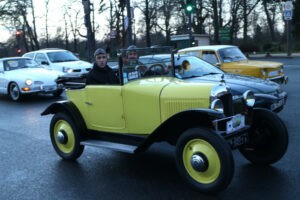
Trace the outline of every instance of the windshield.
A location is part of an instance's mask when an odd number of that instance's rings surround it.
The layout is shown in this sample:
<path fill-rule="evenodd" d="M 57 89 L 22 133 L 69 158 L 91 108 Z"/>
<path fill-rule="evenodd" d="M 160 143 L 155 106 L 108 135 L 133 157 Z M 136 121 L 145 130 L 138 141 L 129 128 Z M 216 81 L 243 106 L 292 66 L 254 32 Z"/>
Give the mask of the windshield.
<path fill-rule="evenodd" d="M 54 63 L 62 62 L 66 62 L 77 61 L 79 60 L 74 54 L 68 51 L 59 51 L 55 52 L 48 52 L 47 54 L 49 58 L 50 61 Z"/>
<path fill-rule="evenodd" d="M 175 73 L 178 78 L 186 79 L 187 78 L 199 77 L 212 74 L 220 74 L 224 73 L 223 71 L 212 65 L 196 57 L 190 56 L 175 56 Z"/>
<path fill-rule="evenodd" d="M 38 63 L 33 60 L 29 59 L 13 59 L 9 60 L 5 60 L 4 63 L 4 67 L 5 71 L 10 71 L 23 68 L 41 68 L 41 67 Z"/>
<path fill-rule="evenodd" d="M 224 73 L 223 71 L 212 65 L 198 58 L 193 56 L 181 55 L 175 55 L 175 60 L 174 58 L 175 66 L 175 77 L 183 79 L 203 76 L 211 74 L 217 74 Z M 143 56 L 138 60 L 142 63 L 147 67 L 148 71 L 151 70 L 153 74 L 167 76 L 173 76 L 172 73 L 171 54 L 167 55 L 163 54 L 161 55 L 147 56 Z M 163 71 L 165 73 L 158 73 L 159 71 Z M 149 73 L 145 73 L 146 76 Z"/>
<path fill-rule="evenodd" d="M 227 48 L 221 49 L 219 51 L 219 54 L 221 58 L 223 63 L 238 61 L 247 60 L 246 56 L 241 52 L 239 48 L 235 47 L 231 47 Z"/>

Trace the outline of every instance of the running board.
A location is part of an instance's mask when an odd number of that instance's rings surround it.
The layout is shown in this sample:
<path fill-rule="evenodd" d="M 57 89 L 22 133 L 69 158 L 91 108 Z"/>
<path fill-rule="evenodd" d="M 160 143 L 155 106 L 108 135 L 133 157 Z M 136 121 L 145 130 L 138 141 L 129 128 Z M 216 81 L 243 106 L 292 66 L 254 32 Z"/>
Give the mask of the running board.
<path fill-rule="evenodd" d="M 83 145 L 97 147 L 102 147 L 112 149 L 114 150 L 123 152 L 128 153 L 134 154 L 134 152 L 137 147 L 137 146 L 125 144 L 110 142 L 106 141 L 92 140 L 84 140 L 86 141 L 81 141 L 80 144 Z"/>

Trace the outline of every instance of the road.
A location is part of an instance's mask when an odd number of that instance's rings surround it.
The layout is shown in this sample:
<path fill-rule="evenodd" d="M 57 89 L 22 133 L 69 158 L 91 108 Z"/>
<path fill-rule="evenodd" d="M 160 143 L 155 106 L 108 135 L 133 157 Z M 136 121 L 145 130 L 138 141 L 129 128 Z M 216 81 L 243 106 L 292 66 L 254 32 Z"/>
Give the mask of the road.
<path fill-rule="evenodd" d="M 64 98 L 54 98 L 50 96 L 43 96 L 28 98 L 20 103 L 11 102 L 7 97 L 0 95 L 0 199 L 21 200 L 41 199 L 45 200 L 64 199 L 144 199 L 203 199 L 213 200 L 217 199 L 228 200 L 234 199 L 253 200 L 267 199 L 278 200 L 292 200 L 300 198 L 300 161 L 299 157 L 300 145 L 300 138 L 299 134 L 300 126 L 298 116 L 300 116 L 300 95 L 299 91 L 300 79 L 300 59 L 275 59 L 286 63 L 285 71 L 289 78 L 289 84 L 283 88 L 290 94 L 285 108 L 279 115 L 285 122 L 290 135 L 288 151 L 282 160 L 271 166 L 256 166 L 249 163 L 238 151 L 234 151 L 235 167 L 235 173 L 232 181 L 227 190 L 215 195 L 209 196 L 196 192 L 182 182 L 175 165 L 174 154 L 174 148 L 164 143 L 154 145 L 146 152 L 139 156 L 102 149 L 87 147 L 81 157 L 75 162 L 67 162 L 62 160 L 57 156 L 52 147 L 49 136 L 49 124 L 51 116 L 39 116 L 42 111 L 53 102 Z"/>

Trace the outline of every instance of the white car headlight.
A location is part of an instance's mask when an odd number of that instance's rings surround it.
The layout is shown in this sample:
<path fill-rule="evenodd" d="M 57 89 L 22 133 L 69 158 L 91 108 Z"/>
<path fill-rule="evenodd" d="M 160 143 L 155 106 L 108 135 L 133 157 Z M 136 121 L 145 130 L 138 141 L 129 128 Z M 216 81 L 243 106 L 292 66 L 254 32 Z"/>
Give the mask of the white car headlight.
<path fill-rule="evenodd" d="M 210 108 L 214 110 L 219 112 L 224 113 L 224 109 L 222 101 L 220 99 L 216 99 L 212 101 Z"/>
<path fill-rule="evenodd" d="M 72 73 L 73 71 L 73 69 L 72 68 L 64 67 L 63 68 L 63 72 L 68 73 Z"/>
<path fill-rule="evenodd" d="M 33 83 L 31 79 L 26 79 L 25 82 L 26 85 L 29 86 L 33 84 L 31 83 Z"/>
<path fill-rule="evenodd" d="M 247 90 L 247 91 L 243 93 L 243 97 L 245 101 L 247 106 L 252 107 L 254 106 L 255 102 L 255 97 L 253 92 L 249 90 Z"/>

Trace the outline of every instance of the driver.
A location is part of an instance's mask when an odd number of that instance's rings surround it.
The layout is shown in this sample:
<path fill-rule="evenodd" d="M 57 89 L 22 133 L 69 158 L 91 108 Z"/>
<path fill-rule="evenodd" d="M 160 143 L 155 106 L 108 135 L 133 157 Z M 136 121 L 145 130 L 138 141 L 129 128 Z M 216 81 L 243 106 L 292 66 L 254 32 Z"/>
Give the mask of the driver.
<path fill-rule="evenodd" d="M 93 84 L 117 84 L 119 83 L 118 79 L 112 69 L 107 65 L 108 57 L 108 56 L 105 50 L 101 48 L 98 48 L 95 52 L 94 54 L 95 62 L 91 71 L 87 74 L 86 85 Z"/>

